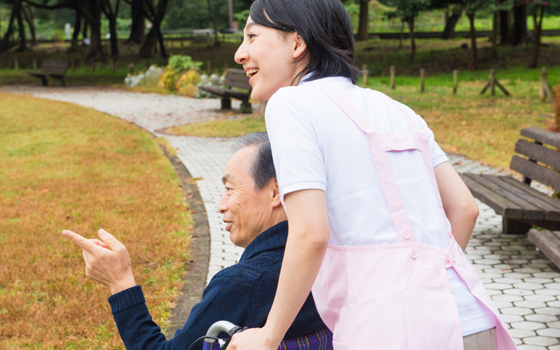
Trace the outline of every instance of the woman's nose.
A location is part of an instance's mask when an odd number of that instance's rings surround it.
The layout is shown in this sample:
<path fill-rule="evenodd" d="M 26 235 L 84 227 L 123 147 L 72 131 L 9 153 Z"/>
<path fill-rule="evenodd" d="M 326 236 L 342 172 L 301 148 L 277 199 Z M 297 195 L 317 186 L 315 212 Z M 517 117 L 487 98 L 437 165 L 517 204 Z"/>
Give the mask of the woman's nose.
<path fill-rule="evenodd" d="M 244 41 L 239 47 L 236 52 L 234 58 L 236 63 L 241 64 L 242 64 L 246 61 L 248 57 L 248 54 L 245 43 Z"/>

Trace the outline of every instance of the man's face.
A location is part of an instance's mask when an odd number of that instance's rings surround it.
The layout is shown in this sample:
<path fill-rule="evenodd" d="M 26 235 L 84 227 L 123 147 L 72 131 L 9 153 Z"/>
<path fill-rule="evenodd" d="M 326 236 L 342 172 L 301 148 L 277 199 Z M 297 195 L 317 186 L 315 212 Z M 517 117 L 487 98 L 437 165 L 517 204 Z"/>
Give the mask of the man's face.
<path fill-rule="evenodd" d="M 273 206 L 271 205 L 272 195 L 268 185 L 259 191 L 255 187 L 255 183 L 251 176 L 250 167 L 256 154 L 257 146 L 247 146 L 236 152 L 230 159 L 227 164 L 223 177 L 225 191 L 219 203 L 218 208 L 223 215 L 223 220 L 226 224 L 226 230 L 230 232 L 230 239 L 236 245 L 245 248 L 262 232 L 272 226 L 272 214 Z"/>

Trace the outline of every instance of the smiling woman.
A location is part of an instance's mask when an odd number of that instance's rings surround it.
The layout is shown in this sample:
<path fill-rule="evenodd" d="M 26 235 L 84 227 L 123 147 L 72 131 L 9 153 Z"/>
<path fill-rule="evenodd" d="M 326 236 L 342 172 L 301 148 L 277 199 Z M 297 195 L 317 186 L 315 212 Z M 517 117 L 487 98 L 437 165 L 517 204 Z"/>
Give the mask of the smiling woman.
<path fill-rule="evenodd" d="M 151 312 L 157 322 L 164 325 L 172 301 L 180 287 L 188 250 L 191 219 L 184 205 L 176 173 L 149 134 L 123 121 L 92 110 L 64 103 L 0 93 L 0 230 L 0 343 L 3 348 L 71 348 L 76 349 L 121 348 L 122 344 L 111 316 L 107 298 L 109 294 L 107 288 L 85 279 L 82 254 L 72 243 L 61 237 L 60 232 L 66 228 L 93 236 L 100 227 L 115 233 L 126 243 L 132 257 L 135 275 L 144 288 L 149 304 L 155 306 Z"/>

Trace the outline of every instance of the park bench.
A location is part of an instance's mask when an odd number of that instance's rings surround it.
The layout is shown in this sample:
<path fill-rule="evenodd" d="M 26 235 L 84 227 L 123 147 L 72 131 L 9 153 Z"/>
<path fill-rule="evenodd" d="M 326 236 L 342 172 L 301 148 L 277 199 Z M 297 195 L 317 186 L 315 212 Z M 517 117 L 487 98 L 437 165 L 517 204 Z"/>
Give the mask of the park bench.
<path fill-rule="evenodd" d="M 511 158 L 510 168 L 523 176 L 521 181 L 509 176 L 501 176 L 470 174 L 466 173 L 461 175 L 463 179 L 475 197 L 492 208 L 497 214 L 502 215 L 503 233 L 510 234 L 524 234 L 529 231 L 528 239 L 552 261 L 560 267 L 560 234 L 551 231 L 560 230 L 560 200 L 530 186 L 533 179 L 557 192 L 560 191 L 560 133 L 536 127 L 528 127 L 522 129 L 518 140 L 515 146 L 515 155 Z M 530 229 L 534 226 L 551 230 Z"/>
<path fill-rule="evenodd" d="M 48 86 L 48 82 L 47 77 L 56 79 L 60 81 L 62 86 L 66 86 L 65 77 L 66 72 L 68 68 L 68 62 L 64 60 L 44 60 L 41 64 L 39 72 L 26 72 L 30 75 L 41 79 L 42 86 Z"/>
<path fill-rule="evenodd" d="M 241 113 L 252 113 L 252 108 L 249 100 L 252 88 L 249 82 L 249 78 L 244 70 L 238 69 L 227 69 L 226 72 L 224 85 L 228 88 L 222 88 L 206 86 L 201 86 L 198 88 L 208 92 L 222 97 L 221 102 L 221 109 L 231 109 L 231 97 L 242 101 L 241 106 Z"/>

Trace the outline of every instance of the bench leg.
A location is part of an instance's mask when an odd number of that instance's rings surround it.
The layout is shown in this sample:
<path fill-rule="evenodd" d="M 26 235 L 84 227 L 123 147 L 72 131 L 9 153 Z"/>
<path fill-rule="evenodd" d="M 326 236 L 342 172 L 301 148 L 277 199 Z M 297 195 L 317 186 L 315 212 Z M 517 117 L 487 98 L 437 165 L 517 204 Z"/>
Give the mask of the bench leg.
<path fill-rule="evenodd" d="M 48 81 L 46 77 L 40 77 L 42 86 L 48 86 Z"/>
<path fill-rule="evenodd" d="M 240 108 L 242 113 L 252 113 L 252 108 L 251 103 L 247 100 L 243 100 Z"/>
<path fill-rule="evenodd" d="M 503 217 L 502 223 L 503 225 L 503 233 L 506 234 L 514 234 L 519 235 L 526 234 L 532 227 L 532 225 L 521 222 Z"/>
<path fill-rule="evenodd" d="M 231 101 L 229 97 L 225 97 L 224 95 L 221 100 L 221 109 L 231 109 Z"/>

